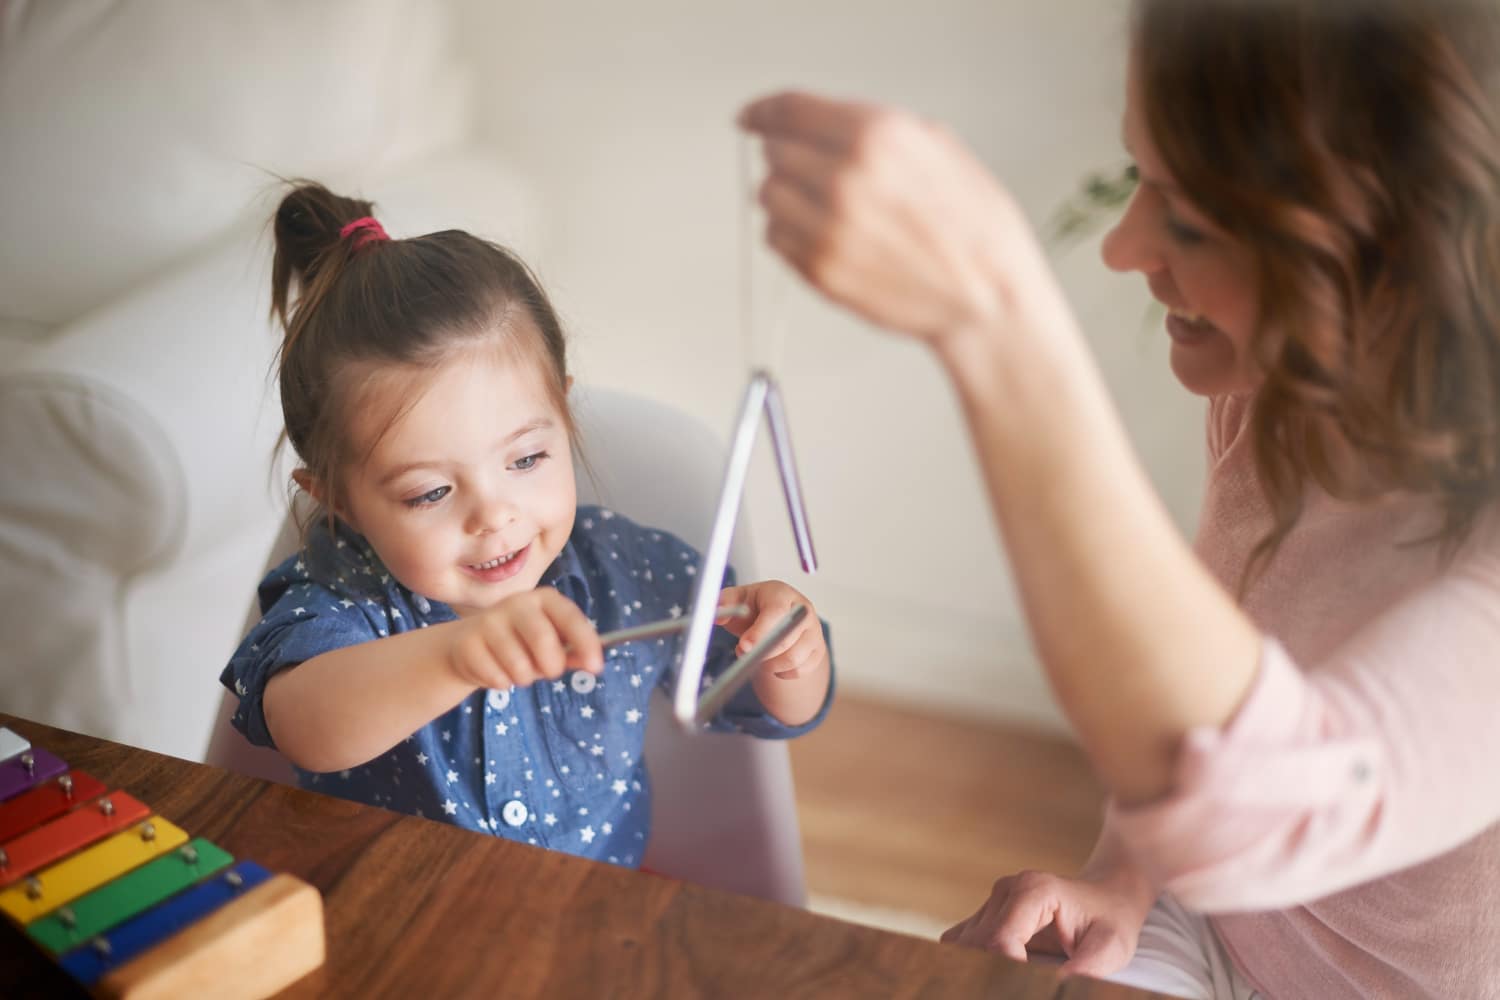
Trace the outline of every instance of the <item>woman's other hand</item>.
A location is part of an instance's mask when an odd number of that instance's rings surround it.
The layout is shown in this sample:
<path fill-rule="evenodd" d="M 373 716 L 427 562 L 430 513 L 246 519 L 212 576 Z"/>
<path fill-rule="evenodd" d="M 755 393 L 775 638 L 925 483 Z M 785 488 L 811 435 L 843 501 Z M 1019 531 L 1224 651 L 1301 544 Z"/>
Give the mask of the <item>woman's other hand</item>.
<path fill-rule="evenodd" d="M 1026 961 L 1028 952 L 1066 957 L 1063 972 L 1101 976 L 1122 969 L 1134 954 L 1139 936 L 1155 897 L 1139 880 L 1128 878 L 1066 878 L 1041 872 L 1027 871 L 996 880 L 989 898 L 973 915 L 943 933 L 941 941 L 999 952 L 1019 961 Z"/>

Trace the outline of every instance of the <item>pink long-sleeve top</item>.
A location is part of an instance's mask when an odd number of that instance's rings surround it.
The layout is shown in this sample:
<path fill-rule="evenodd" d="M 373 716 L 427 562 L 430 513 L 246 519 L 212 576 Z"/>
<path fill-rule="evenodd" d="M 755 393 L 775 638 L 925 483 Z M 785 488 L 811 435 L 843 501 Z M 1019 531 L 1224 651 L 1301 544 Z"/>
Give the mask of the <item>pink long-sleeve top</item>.
<path fill-rule="evenodd" d="M 1431 502 L 1398 498 L 1369 508 L 1342 504 L 1315 489 L 1300 520 L 1265 573 L 1248 590 L 1243 606 L 1266 635 L 1258 675 L 1243 704 L 1225 727 L 1191 732 L 1180 750 L 1173 793 L 1147 806 L 1108 809 L 1107 827 L 1145 872 L 1189 907 L 1208 912 L 1240 969 L 1270 998 L 1500 997 L 1500 513 L 1487 515 L 1452 563 L 1441 567 L 1435 546 L 1421 542 L 1440 522 Z M 1271 518 L 1255 480 L 1243 398 L 1222 396 L 1209 407 L 1210 472 L 1195 550 L 1231 593 Z"/>

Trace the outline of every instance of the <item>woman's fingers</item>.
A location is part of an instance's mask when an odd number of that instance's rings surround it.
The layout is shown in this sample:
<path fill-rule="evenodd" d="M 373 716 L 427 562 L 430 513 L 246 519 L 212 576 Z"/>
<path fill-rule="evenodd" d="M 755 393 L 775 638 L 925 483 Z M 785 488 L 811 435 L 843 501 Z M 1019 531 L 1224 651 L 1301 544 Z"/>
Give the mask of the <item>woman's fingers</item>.
<path fill-rule="evenodd" d="M 752 102 L 744 107 L 737 118 L 740 126 L 748 131 L 770 138 L 794 139 L 833 151 L 847 150 L 853 145 L 863 120 L 873 111 L 873 106 L 860 102 L 838 100 L 798 91 L 784 91 Z"/>
<path fill-rule="evenodd" d="M 979 917 L 982 910 L 956 923 L 941 934 L 939 940 L 943 943 L 952 943 L 957 941 L 974 921 Z"/>
<path fill-rule="evenodd" d="M 1065 975 L 1107 975 L 1121 968 L 1129 961 L 1130 955 L 1125 953 L 1128 943 L 1115 925 L 1101 921 L 1095 921 L 1088 926 L 1075 942 L 1069 959 L 1062 965 L 1061 970 Z"/>
<path fill-rule="evenodd" d="M 1013 278 L 1030 290 L 1040 264 L 1023 214 L 973 154 L 946 130 L 903 110 L 792 93 L 775 95 L 747 106 L 741 120 L 747 129 L 763 137 L 768 173 L 759 195 L 768 215 L 766 238 L 771 247 L 820 292 L 876 324 L 932 340 L 1005 320 L 1011 306 Z"/>
<path fill-rule="evenodd" d="M 844 157 L 829 152 L 816 146 L 800 141 L 767 138 L 763 149 L 767 167 L 767 181 L 780 181 L 794 188 L 813 206 L 827 205 L 834 187 L 836 176 L 846 161 Z"/>
<path fill-rule="evenodd" d="M 1026 961 L 1028 944 L 1052 924 L 1056 913 L 1055 900 L 1050 894 L 1038 891 L 1040 881 L 1036 873 L 1023 873 L 996 880 L 986 904 L 967 920 L 948 930 L 941 939 L 964 946 L 996 951 L 1018 961 Z"/>

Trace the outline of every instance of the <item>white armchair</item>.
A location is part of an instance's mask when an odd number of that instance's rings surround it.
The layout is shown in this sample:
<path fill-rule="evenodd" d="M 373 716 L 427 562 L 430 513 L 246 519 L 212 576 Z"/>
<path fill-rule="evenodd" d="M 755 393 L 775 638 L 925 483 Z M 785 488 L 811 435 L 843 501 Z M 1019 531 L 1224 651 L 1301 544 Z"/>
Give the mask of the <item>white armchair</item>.
<path fill-rule="evenodd" d="M 386 0 L 272 0 L 221 7 L 185 0 L 46 3 L 6 0 L 0 7 L 0 215 L 0 631 L 0 707 L 25 717 L 189 758 L 201 754 L 218 700 L 216 677 L 240 633 L 246 588 L 254 582 L 285 510 L 285 497 L 270 463 L 280 425 L 279 400 L 269 375 L 277 338 L 268 318 L 270 241 L 265 226 L 279 193 L 273 175 L 307 175 L 373 198 L 390 231 L 400 235 L 460 225 L 530 253 L 536 207 L 527 187 L 495 152 L 474 140 L 465 110 L 467 82 L 446 5 Z"/>

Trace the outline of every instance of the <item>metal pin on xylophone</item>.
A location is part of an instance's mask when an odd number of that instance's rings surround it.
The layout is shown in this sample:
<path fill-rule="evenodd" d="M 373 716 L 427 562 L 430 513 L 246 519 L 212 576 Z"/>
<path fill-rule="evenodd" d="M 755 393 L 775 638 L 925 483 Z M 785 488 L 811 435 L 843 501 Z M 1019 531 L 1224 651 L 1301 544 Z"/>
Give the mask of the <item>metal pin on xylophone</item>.
<path fill-rule="evenodd" d="M 0 912 L 87 991 L 100 998 L 206 997 L 268 997 L 323 964 L 325 949 L 321 897 L 315 887 L 286 874 L 273 874 L 252 861 L 237 860 L 206 839 L 193 837 L 124 791 L 111 789 L 9 729 L 0 726 Z"/>

